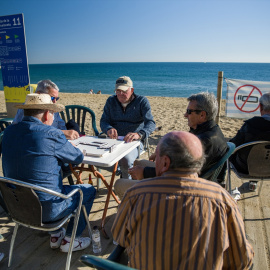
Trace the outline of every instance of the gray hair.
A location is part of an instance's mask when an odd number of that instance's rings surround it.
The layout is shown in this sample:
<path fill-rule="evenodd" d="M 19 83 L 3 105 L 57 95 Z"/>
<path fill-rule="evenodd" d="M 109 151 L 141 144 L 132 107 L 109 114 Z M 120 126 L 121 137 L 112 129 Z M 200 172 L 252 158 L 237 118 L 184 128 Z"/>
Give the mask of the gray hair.
<path fill-rule="evenodd" d="M 263 110 L 268 111 L 266 112 L 270 112 L 270 92 L 266 92 L 268 93 L 263 94 L 259 100 L 259 103 L 263 106 Z"/>
<path fill-rule="evenodd" d="M 199 110 L 205 111 L 207 115 L 206 114 L 206 118 L 209 122 L 209 120 L 214 120 L 217 114 L 218 110 L 218 103 L 216 98 L 214 94 L 213 93 L 205 92 L 199 92 L 201 93 L 191 95 L 191 96 L 186 99 L 189 101 L 196 101 L 196 109 Z"/>
<path fill-rule="evenodd" d="M 59 89 L 57 85 L 50 80 L 42 80 L 40 81 L 39 81 L 37 85 L 36 92 L 43 93 L 44 93 L 48 94 L 50 89 L 52 89 L 52 88 L 58 91 L 59 91 Z"/>
<path fill-rule="evenodd" d="M 205 161 L 205 157 L 204 154 L 198 159 L 194 159 L 187 147 L 178 137 L 172 134 L 168 135 L 170 136 L 166 136 L 161 140 L 159 148 L 159 156 L 163 156 L 165 155 L 169 157 L 170 161 L 170 165 L 169 169 L 187 169 L 189 170 L 187 171 L 200 173 L 202 167 Z"/>

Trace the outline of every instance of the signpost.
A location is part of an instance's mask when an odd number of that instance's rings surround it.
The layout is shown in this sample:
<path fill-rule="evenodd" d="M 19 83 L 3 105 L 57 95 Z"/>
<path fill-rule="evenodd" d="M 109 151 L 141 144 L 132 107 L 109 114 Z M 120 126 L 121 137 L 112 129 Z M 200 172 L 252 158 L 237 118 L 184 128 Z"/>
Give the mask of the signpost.
<path fill-rule="evenodd" d="M 5 98 L 6 102 L 7 112 L 8 117 L 14 117 L 17 110 L 13 105 L 24 103 L 26 95 L 30 93 L 30 84 L 27 55 L 25 35 L 23 14 L 12 15 L 0 16 L 0 59 L 3 82 Z"/>

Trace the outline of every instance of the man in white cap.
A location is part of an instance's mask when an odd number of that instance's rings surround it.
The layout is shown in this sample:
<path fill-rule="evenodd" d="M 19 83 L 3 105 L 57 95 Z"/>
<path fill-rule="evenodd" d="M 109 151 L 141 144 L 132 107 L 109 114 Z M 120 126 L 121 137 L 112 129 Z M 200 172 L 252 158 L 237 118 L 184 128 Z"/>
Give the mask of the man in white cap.
<path fill-rule="evenodd" d="M 101 130 L 111 138 L 116 139 L 120 136 L 124 136 L 124 141 L 128 143 L 137 140 L 141 140 L 141 149 L 143 149 L 143 142 L 155 129 L 155 122 L 152 115 L 150 104 L 147 98 L 143 96 L 137 95 L 134 93 L 133 82 L 128 76 L 122 76 L 116 80 L 115 89 L 116 95 L 109 97 L 104 107 L 104 111 L 100 121 Z M 128 169 L 133 166 L 134 160 L 138 157 L 138 153 L 137 149 L 135 149 L 119 161 L 122 177 L 129 178 Z"/>
<path fill-rule="evenodd" d="M 2 165 L 4 176 L 7 177 L 20 180 L 62 193 L 66 194 L 79 187 L 83 193 L 83 203 L 89 216 L 95 195 L 96 191 L 94 187 L 88 184 L 80 185 L 63 185 L 61 173 L 61 165 L 65 163 L 79 164 L 83 161 L 83 156 L 82 152 L 68 141 L 62 131 L 52 126 L 54 113 L 64 110 L 64 105 L 53 103 L 49 94 L 29 94 L 26 98 L 25 104 L 17 105 L 18 108 L 24 109 L 24 116 L 21 122 L 15 125 L 11 125 L 5 129 L 2 144 Z M 36 191 L 42 205 L 42 222 L 50 222 L 58 220 L 70 213 L 77 207 L 79 200 L 79 196 L 75 194 L 71 200 L 64 200 L 51 195 Z M 61 228 L 57 231 L 51 233 L 50 243 L 51 249 L 59 248 L 63 252 L 68 252 L 73 225 L 72 219 L 67 226 L 67 230 Z M 86 225 L 86 222 L 82 214 L 79 220 L 73 251 L 85 249 L 90 243 L 90 238 L 86 237 L 80 237 Z"/>

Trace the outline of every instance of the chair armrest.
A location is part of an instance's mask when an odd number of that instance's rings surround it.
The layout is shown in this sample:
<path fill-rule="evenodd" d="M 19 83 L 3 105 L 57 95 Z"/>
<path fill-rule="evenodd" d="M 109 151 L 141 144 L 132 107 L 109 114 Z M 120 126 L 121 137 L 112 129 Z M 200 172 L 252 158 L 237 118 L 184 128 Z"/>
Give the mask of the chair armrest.
<path fill-rule="evenodd" d="M 120 258 L 125 249 L 125 248 L 118 244 L 117 246 L 107 259 L 111 261 L 118 262 L 120 261 Z"/>
<path fill-rule="evenodd" d="M 28 183 L 22 181 L 0 176 L 1 181 L 12 184 L 16 184 L 21 186 L 30 188 L 34 190 L 36 190 L 50 194 L 55 196 L 60 197 L 64 199 L 67 199 L 74 195 L 77 192 L 81 193 L 80 194 L 81 197 L 82 195 L 82 191 L 78 188 L 73 190 L 69 193 L 67 195 L 45 188 L 35 185 Z"/>

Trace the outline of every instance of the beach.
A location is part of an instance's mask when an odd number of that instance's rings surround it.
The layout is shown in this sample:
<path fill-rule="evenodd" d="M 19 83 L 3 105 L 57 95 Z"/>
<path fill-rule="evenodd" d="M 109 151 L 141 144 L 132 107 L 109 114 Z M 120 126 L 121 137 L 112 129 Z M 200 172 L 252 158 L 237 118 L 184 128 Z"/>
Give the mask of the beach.
<path fill-rule="evenodd" d="M 184 116 L 188 103 L 187 98 L 171 97 L 155 97 L 147 96 L 150 103 L 153 116 L 157 127 L 162 127 L 160 131 L 153 132 L 149 141 L 151 153 L 153 152 L 157 144 L 159 138 L 171 131 L 178 130 L 188 131 L 189 129 L 187 121 Z M 101 94 L 93 94 L 95 95 L 78 93 L 61 93 L 60 91 L 59 96 L 60 98 L 58 102 L 64 105 L 80 105 L 85 106 L 93 110 L 96 116 L 96 122 L 97 128 L 101 133 L 100 126 L 100 118 L 101 118 L 104 106 L 109 95 Z M 243 119 L 236 119 L 225 117 L 225 100 L 222 100 L 220 118 L 220 122 L 219 124 L 226 138 L 229 139 L 235 135 L 243 123 Z M 4 98 L 4 92 L 0 90 L 0 101 L 1 109 L 0 114 L 1 118 L 5 118 L 6 108 Z"/>
<path fill-rule="evenodd" d="M 161 130 L 152 134 L 151 138 L 160 137 L 171 131 L 178 130 L 188 131 L 189 129 L 187 121 L 184 117 L 188 102 L 187 98 L 171 97 L 155 97 L 147 96 L 150 103 L 153 116 L 157 127 L 162 127 Z M 96 116 L 96 122 L 97 128 L 101 133 L 100 126 L 100 119 L 102 115 L 103 109 L 107 99 L 111 95 L 99 94 L 90 95 L 92 94 L 72 93 L 61 93 L 60 91 L 59 96 L 60 98 L 58 102 L 64 105 L 80 105 L 85 106 L 93 110 Z M 236 119 L 225 117 L 225 100 L 222 100 L 220 118 L 220 122 L 219 124 L 226 138 L 229 139 L 235 135 L 243 123 L 243 119 Z M 5 118 L 6 108 L 4 98 L 4 92 L 0 90 L 0 101 L 1 109 L 0 114 L 1 118 Z M 157 142 L 156 140 L 150 139 L 150 147 L 152 152 L 154 150 Z"/>
<path fill-rule="evenodd" d="M 270 245 L 270 222 L 269 215 L 270 203 L 268 199 L 268 194 L 270 186 L 270 182 L 265 182 L 260 197 L 257 192 L 249 192 L 248 187 L 248 181 L 242 181 L 232 174 L 232 188 L 238 187 L 241 192 L 241 198 L 238 202 L 239 208 L 244 220 L 247 236 L 255 251 L 254 266 L 254 270 L 265 269 L 269 269 L 270 261 L 269 249 Z M 183 130 L 188 131 L 187 121 L 183 116 L 187 106 L 188 102 L 186 98 L 169 97 L 147 97 L 151 105 L 152 111 L 157 127 L 162 127 L 161 130 L 154 132 L 149 139 L 150 148 L 150 152 L 153 153 L 160 138 L 167 133 L 174 130 Z M 48 248 L 48 239 L 46 234 L 39 234 L 38 238 L 28 229 L 23 229 L 25 233 L 20 233 L 20 241 L 27 242 L 34 238 L 36 249 L 33 257 L 33 247 L 23 251 L 16 245 L 15 252 L 26 258 L 23 265 L 20 269 L 29 269 L 30 265 L 34 264 L 38 265 L 42 262 L 43 269 L 52 269 L 50 256 L 54 256 L 61 265 L 58 269 L 62 269 L 66 258 L 60 251 L 56 253 Z M 60 98 L 59 103 L 66 105 L 82 105 L 90 108 L 95 112 L 98 131 L 100 131 L 100 120 L 106 100 L 110 96 L 104 94 L 96 95 L 74 93 L 72 94 L 59 92 Z M 117 209 L 117 203 L 111 198 L 105 226 L 107 232 L 110 236 L 109 241 L 102 236 L 102 245 L 103 251 L 101 256 L 105 258 L 111 253 L 115 246 L 113 245 L 110 231 Z M 234 136 L 243 123 L 243 119 L 234 119 L 225 117 L 225 100 L 222 101 L 220 120 L 220 126 L 226 138 L 229 139 Z M 102 186 L 91 212 L 90 218 L 91 226 L 100 225 L 100 222 L 107 192 L 103 185 Z M 14 224 L 5 215 L 0 209 L 0 224 L 4 225 L 0 231 L 5 239 L 1 246 L 6 255 L 7 254 Z M 72 264 L 71 269 L 86 269 L 79 261 L 79 257 L 83 254 L 83 251 L 73 254 Z M 0 118 L 7 117 L 3 91 L 0 91 Z M 12 269 L 18 269 L 21 259 L 15 256 Z M 88 174 L 85 172 L 82 177 L 84 183 L 88 183 Z M 110 178 L 110 174 L 106 171 L 104 175 L 108 181 Z M 91 130 L 88 127 L 85 134 L 91 134 Z M 44 256 L 44 252 L 49 253 L 48 260 Z M 3 263 L 7 266 L 7 256 Z M 147 158 L 146 152 L 141 158 Z M 91 254 L 91 249 L 86 252 Z M 93 184 L 96 186 L 96 179 Z"/>

